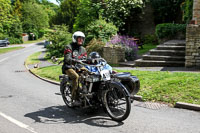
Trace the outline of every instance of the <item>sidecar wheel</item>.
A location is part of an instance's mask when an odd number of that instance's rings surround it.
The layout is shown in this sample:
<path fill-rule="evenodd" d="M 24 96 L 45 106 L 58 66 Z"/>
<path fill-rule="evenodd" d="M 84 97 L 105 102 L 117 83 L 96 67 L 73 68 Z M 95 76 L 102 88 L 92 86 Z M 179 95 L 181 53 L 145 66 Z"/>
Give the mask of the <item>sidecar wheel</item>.
<path fill-rule="evenodd" d="M 68 107 L 70 108 L 74 107 L 72 104 L 72 97 L 71 93 L 70 88 L 67 84 L 62 84 L 61 82 L 60 89 L 62 96 L 63 100 Z"/>
<path fill-rule="evenodd" d="M 126 91 L 120 86 L 116 84 L 111 85 L 114 87 L 110 88 L 104 92 L 103 97 L 103 99 L 104 107 L 109 116 L 114 120 L 120 122 L 124 120 L 129 116 L 131 108 L 131 101 L 129 96 L 127 96 Z"/>

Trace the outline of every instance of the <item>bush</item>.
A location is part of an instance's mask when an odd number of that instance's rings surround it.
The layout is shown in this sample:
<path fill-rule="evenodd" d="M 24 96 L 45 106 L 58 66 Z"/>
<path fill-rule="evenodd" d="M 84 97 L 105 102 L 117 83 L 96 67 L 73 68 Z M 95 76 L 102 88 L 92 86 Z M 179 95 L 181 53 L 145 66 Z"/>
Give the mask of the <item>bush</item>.
<path fill-rule="evenodd" d="M 49 57 L 55 56 L 58 57 L 62 57 L 63 55 L 64 49 L 66 44 L 67 46 L 72 40 L 71 36 L 72 37 L 71 33 L 68 32 L 68 27 L 64 25 L 56 25 L 53 27 L 54 31 L 49 32 L 46 34 L 46 38 L 48 42 L 49 41 L 53 43 L 49 45 L 47 45 L 47 50 L 49 53 Z"/>
<path fill-rule="evenodd" d="M 118 28 L 114 25 L 112 23 L 108 23 L 104 20 L 97 20 L 95 21 L 90 24 L 89 25 L 86 29 L 87 36 L 86 37 L 86 43 L 91 41 L 93 38 L 100 39 L 103 41 L 105 41 L 109 40 L 112 36 L 117 34 Z"/>
<path fill-rule="evenodd" d="M 166 40 L 171 39 L 185 39 L 186 29 L 186 24 L 176 24 L 168 23 L 164 23 L 162 24 L 158 24 L 156 27 L 156 36 L 157 36 L 159 40 L 166 39 Z"/>
<path fill-rule="evenodd" d="M 9 37 L 8 39 L 11 45 L 12 44 L 19 44 L 23 43 L 22 38 Z"/>
<path fill-rule="evenodd" d="M 117 36 L 112 37 L 112 38 L 109 42 L 108 41 L 106 45 L 108 46 L 110 45 L 117 46 L 115 45 L 120 46 L 125 48 L 125 59 L 129 61 L 134 60 L 138 57 L 137 56 L 138 47 L 135 41 L 131 39 L 133 38 L 126 36 L 115 35 Z"/>
<path fill-rule="evenodd" d="M 42 38 L 44 35 L 46 31 L 42 29 L 40 30 L 39 30 L 38 34 L 38 38 Z"/>
<path fill-rule="evenodd" d="M 153 44 L 157 45 L 158 43 L 158 42 L 157 38 L 155 34 L 148 34 L 147 36 L 146 34 L 142 40 L 144 44 Z"/>
<path fill-rule="evenodd" d="M 102 57 L 103 55 L 102 51 L 103 53 L 103 48 L 105 45 L 106 44 L 99 39 L 94 39 L 96 38 L 93 39 L 89 42 L 87 47 L 86 48 L 88 54 L 94 51 L 98 52 Z"/>
<path fill-rule="evenodd" d="M 0 40 L 5 40 L 3 39 L 8 38 L 8 35 L 0 33 Z"/>

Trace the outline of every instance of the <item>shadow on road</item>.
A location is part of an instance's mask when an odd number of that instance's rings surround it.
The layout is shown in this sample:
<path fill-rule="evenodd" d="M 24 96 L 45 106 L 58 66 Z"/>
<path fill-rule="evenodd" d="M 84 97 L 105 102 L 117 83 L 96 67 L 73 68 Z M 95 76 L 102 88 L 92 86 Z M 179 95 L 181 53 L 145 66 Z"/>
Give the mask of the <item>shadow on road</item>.
<path fill-rule="evenodd" d="M 38 111 L 25 114 L 25 117 L 28 117 L 32 119 L 36 122 L 48 124 L 57 123 L 70 123 L 68 124 L 84 123 L 92 126 L 107 127 L 113 127 L 120 126 L 124 124 L 123 122 L 118 122 L 114 121 L 108 117 L 106 115 L 102 109 L 82 109 L 76 108 L 78 109 L 72 109 L 68 108 L 65 106 L 53 106 L 45 108 L 44 108 Z"/>

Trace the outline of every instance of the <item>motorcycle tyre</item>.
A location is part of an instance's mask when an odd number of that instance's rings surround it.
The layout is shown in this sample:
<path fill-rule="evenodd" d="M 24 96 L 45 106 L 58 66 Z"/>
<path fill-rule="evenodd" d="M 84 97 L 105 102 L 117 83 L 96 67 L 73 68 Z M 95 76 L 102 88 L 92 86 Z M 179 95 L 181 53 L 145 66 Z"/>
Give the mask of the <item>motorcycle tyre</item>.
<path fill-rule="evenodd" d="M 75 107 L 72 105 L 72 102 L 68 101 L 65 95 L 65 90 L 68 91 L 70 91 L 71 94 L 70 88 L 66 85 L 66 83 L 61 82 L 60 86 L 60 90 L 64 103 L 68 106 L 66 107 L 73 108 Z M 69 97 L 70 97 L 70 96 L 69 95 Z"/>
<path fill-rule="evenodd" d="M 112 83 L 112 87 L 113 86 L 120 90 L 125 98 L 126 104 L 126 110 L 124 114 L 120 117 L 115 117 L 111 111 L 110 111 L 107 99 L 106 97 L 107 97 L 108 92 L 110 92 L 110 89 L 104 91 L 103 96 L 103 101 L 104 105 L 103 108 L 106 113 L 115 121 L 120 122 L 126 119 L 127 119 L 128 115 L 129 116 L 131 109 L 131 100 L 129 95 L 128 97 L 127 91 L 123 90 L 125 89 L 123 88 L 119 85 L 115 83 Z"/>

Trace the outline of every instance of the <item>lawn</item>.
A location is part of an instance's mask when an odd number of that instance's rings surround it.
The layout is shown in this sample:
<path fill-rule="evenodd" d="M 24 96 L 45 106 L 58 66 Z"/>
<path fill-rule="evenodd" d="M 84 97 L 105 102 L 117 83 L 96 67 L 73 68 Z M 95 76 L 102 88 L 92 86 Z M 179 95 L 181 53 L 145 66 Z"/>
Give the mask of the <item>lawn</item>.
<path fill-rule="evenodd" d="M 38 58 L 41 53 L 42 52 L 37 52 L 33 54 L 26 59 L 26 65 L 32 64 L 36 64 L 40 62 L 40 60 Z"/>
<path fill-rule="evenodd" d="M 18 50 L 23 48 L 25 47 L 11 47 L 9 48 L 4 48 L 0 49 L 0 54 L 6 53 L 11 51 Z"/>
<path fill-rule="evenodd" d="M 149 43 L 150 44 L 145 44 L 143 45 L 143 49 L 141 48 L 139 48 L 138 53 L 138 55 L 142 55 L 146 53 L 150 50 L 156 48 L 157 45 Z"/>

